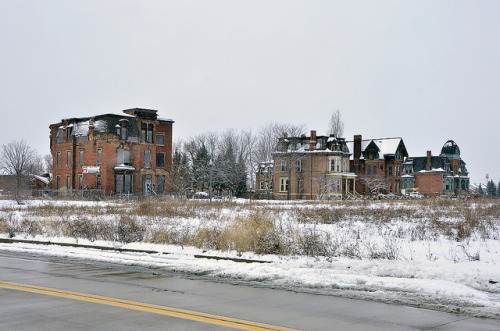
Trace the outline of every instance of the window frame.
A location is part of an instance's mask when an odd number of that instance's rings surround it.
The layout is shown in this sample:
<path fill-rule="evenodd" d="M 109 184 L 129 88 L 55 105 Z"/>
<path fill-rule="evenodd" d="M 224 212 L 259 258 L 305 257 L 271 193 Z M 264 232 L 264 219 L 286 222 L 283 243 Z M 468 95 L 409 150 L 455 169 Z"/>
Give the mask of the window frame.
<path fill-rule="evenodd" d="M 97 165 L 101 165 L 102 163 L 102 148 L 98 148 L 97 151 Z"/>
<path fill-rule="evenodd" d="M 144 167 L 149 169 L 150 167 L 151 169 L 151 150 L 147 149 L 145 150 L 144 151 Z"/>
<path fill-rule="evenodd" d="M 160 146 L 164 146 L 164 144 L 165 134 L 163 133 L 156 133 L 156 145 Z M 161 139 L 160 139 L 158 138 L 161 136 Z M 160 141 L 160 140 L 161 140 L 161 144 Z"/>
<path fill-rule="evenodd" d="M 289 178 L 287 177 L 281 177 L 280 180 L 280 192 L 288 192 L 289 188 Z"/>
<path fill-rule="evenodd" d="M 164 168 L 165 166 L 165 153 L 159 152 L 157 152 L 156 155 L 156 168 Z M 162 164 L 160 166 L 159 161 L 159 156 L 161 155 Z"/>

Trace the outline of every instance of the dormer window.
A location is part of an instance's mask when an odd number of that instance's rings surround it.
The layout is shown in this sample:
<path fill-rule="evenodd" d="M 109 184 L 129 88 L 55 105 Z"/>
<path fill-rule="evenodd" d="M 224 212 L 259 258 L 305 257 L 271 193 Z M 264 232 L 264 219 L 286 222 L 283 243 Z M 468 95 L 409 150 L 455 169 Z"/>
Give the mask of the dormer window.
<path fill-rule="evenodd" d="M 58 131 L 56 136 L 57 140 L 57 143 L 63 143 L 63 128 L 61 127 L 57 129 L 59 130 Z"/>
<path fill-rule="evenodd" d="M 128 131 L 126 125 L 128 121 L 129 120 L 123 119 L 121 119 L 119 125 L 116 126 L 120 128 L 117 132 L 117 133 L 120 137 L 121 140 L 127 140 L 128 136 Z"/>
<path fill-rule="evenodd" d="M 66 140 L 70 140 L 72 133 L 72 124 L 70 127 L 69 125 L 66 129 Z"/>

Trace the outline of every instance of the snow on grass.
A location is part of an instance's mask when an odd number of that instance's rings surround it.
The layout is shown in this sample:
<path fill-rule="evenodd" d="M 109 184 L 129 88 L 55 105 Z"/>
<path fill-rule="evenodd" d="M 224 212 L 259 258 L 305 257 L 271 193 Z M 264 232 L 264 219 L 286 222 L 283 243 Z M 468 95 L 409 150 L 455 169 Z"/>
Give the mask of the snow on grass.
<path fill-rule="evenodd" d="M 500 318 L 500 248 L 498 202 L 442 204 L 403 202 L 292 203 L 274 202 L 251 203 L 240 200 L 236 202 L 210 205 L 203 203 L 146 204 L 140 205 L 116 202 L 91 202 L 29 201 L 22 207 L 8 201 L 0 201 L 0 236 L 17 238 L 156 251 L 170 254 L 154 254 L 106 251 L 53 245 L 37 245 L 26 243 L 0 243 L 0 250 L 15 251 L 146 266 L 203 275 L 226 281 L 248 283 L 258 286 L 268 286 L 331 295 L 337 295 L 432 308 L 453 312 L 462 312 L 476 316 Z M 259 254 L 234 248 L 234 243 L 227 243 L 227 237 L 235 231 L 245 232 L 245 228 L 233 227 L 238 222 L 256 222 L 255 215 L 272 222 L 275 231 L 263 233 L 266 240 L 277 240 L 280 245 L 289 244 L 288 248 L 280 248 L 280 254 Z M 131 220 L 142 232 L 141 240 L 131 242 L 67 236 L 55 224 L 76 225 L 81 219 L 106 225 L 108 230 L 124 230 L 118 225 L 123 223 L 126 230 Z M 270 263 L 238 263 L 233 261 L 195 258 L 195 254 L 265 261 Z M 32 234 L 21 227 L 31 225 Z M 279 237 L 268 239 L 270 233 Z M 44 223 L 38 228 L 32 223 Z M 202 239 L 214 242 L 201 243 Z"/>

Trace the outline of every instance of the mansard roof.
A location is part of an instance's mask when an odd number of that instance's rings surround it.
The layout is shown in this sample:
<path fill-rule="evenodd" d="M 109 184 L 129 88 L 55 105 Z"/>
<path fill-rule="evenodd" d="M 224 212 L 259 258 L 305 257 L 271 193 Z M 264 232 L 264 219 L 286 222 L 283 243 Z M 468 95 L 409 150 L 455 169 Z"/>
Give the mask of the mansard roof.
<path fill-rule="evenodd" d="M 346 156 L 350 155 L 350 151 L 346 143 L 345 138 L 338 138 L 332 135 L 328 136 L 318 136 L 314 137 L 302 135 L 301 137 L 283 137 L 278 139 L 278 142 L 273 153 L 342 153 Z M 311 150 L 310 145 L 313 144 L 314 148 Z"/>
<path fill-rule="evenodd" d="M 431 170 L 440 169 L 449 169 L 450 162 L 449 161 L 446 157 L 442 156 L 431 156 L 431 162 L 430 166 Z M 418 172 L 424 170 L 426 170 L 427 166 L 427 157 L 425 156 L 423 157 L 410 157 L 406 160 L 405 164 L 407 161 L 408 163 L 412 162 L 413 164 L 413 172 Z"/>
<path fill-rule="evenodd" d="M 93 125 L 94 129 L 93 128 L 94 135 L 111 134 L 116 134 L 117 127 L 126 128 L 128 137 L 135 138 L 139 137 L 138 119 L 154 120 L 160 123 L 174 123 L 174 121 L 166 119 L 159 119 L 156 115 L 157 111 L 148 109 L 138 108 L 131 108 L 133 109 L 123 110 L 124 114 L 111 114 L 113 113 L 104 114 L 88 117 L 72 118 L 62 119 L 58 125 L 63 128 L 72 127 L 72 136 L 80 137 L 89 135 L 89 127 Z"/>

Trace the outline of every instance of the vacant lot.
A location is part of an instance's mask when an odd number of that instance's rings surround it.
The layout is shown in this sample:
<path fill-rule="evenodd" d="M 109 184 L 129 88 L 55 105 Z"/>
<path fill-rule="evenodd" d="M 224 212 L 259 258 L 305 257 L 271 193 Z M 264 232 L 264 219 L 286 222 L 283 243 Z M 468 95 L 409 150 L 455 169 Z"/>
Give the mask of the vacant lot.
<path fill-rule="evenodd" d="M 140 202 L 89 202 L 33 201 L 20 206 L 4 200 L 0 207 L 0 232 L 12 237 L 44 236 L 49 237 L 67 237 L 92 241 L 100 240 L 124 243 L 137 242 L 191 246 L 208 250 L 247 252 L 260 254 L 295 255 L 354 258 L 359 259 L 431 259 L 445 258 L 456 262 L 480 260 L 487 241 L 500 241 L 500 204 L 498 200 L 443 200 L 401 201 L 351 201 L 326 203 L 312 202 L 235 201 L 231 202 L 216 202 L 168 199 L 164 200 L 147 200 Z"/>

